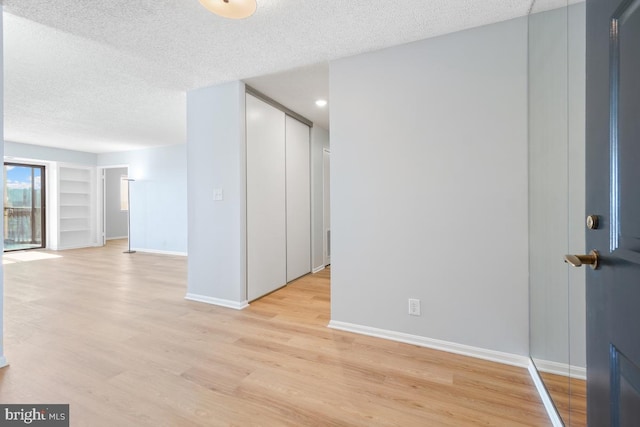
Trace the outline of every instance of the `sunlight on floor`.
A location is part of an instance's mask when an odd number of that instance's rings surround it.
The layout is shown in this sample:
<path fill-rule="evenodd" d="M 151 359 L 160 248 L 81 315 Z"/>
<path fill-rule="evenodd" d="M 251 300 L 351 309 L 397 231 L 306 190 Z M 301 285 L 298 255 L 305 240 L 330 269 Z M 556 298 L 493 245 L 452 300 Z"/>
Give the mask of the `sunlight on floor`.
<path fill-rule="evenodd" d="M 28 252 L 12 253 L 4 254 L 3 259 L 3 264 L 9 264 L 17 262 L 23 262 L 36 261 L 50 259 L 60 258 L 63 256 L 40 252 L 30 251 Z"/>

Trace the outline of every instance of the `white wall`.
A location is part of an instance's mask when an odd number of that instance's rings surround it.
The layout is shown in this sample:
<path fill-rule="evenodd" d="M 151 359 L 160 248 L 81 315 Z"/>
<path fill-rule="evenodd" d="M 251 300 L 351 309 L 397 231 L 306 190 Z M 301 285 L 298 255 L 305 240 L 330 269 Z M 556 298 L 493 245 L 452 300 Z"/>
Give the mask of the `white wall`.
<path fill-rule="evenodd" d="M 324 267 L 323 248 L 323 149 L 330 149 L 329 136 L 329 132 L 321 127 L 314 125 L 311 129 L 311 171 L 312 229 L 312 268 L 316 270 Z"/>
<path fill-rule="evenodd" d="M 135 179 L 131 184 L 131 247 L 136 250 L 165 253 L 187 254 L 187 171 L 186 146 L 182 144 L 168 146 L 114 153 L 98 154 L 97 166 L 129 165 L 129 176 Z"/>
<path fill-rule="evenodd" d="M 131 174 L 138 179 L 131 187 L 131 226 L 132 248 L 144 251 L 186 254 L 187 250 L 186 146 L 183 144 L 122 152 L 98 154 L 5 141 L 5 155 L 14 158 L 31 160 L 48 163 L 56 162 L 95 166 L 129 165 Z"/>
<path fill-rule="evenodd" d="M 186 146 L 181 144 L 130 151 L 98 154 L 5 141 L 5 155 L 13 158 L 26 159 L 50 163 L 55 162 L 94 166 L 129 165 L 132 176 L 136 177 L 137 181 L 131 185 L 131 246 L 137 250 L 164 253 L 187 254 L 187 163 Z"/>
<path fill-rule="evenodd" d="M 39 164 L 45 166 L 46 186 L 46 205 L 48 206 L 46 218 L 46 236 L 47 247 L 57 249 L 58 245 L 57 202 L 56 170 L 58 163 L 72 164 L 86 166 L 96 166 L 97 154 L 72 150 L 61 149 L 30 144 L 20 143 L 9 141 L 4 141 L 4 159 L 7 161 L 12 161 Z"/>
<path fill-rule="evenodd" d="M 96 165 L 97 159 L 97 154 L 85 152 L 48 147 L 30 144 L 18 143 L 9 141 L 5 141 L 5 145 L 4 156 L 20 159 L 27 159 L 45 162 L 59 162 L 86 165 Z"/>
<path fill-rule="evenodd" d="M 107 239 L 122 238 L 127 236 L 128 229 L 127 218 L 127 211 L 121 210 L 121 178 L 128 175 L 128 170 L 125 166 L 124 168 L 109 168 L 105 169 L 105 205 L 104 209 L 105 213 L 105 234 Z"/>
<path fill-rule="evenodd" d="M 527 19 L 522 18 L 332 62 L 330 74 L 331 120 L 332 321 L 344 322 L 525 356 L 528 352 L 527 136 Z M 422 317 L 407 315 L 408 298 L 419 298 L 422 303 Z"/>
<path fill-rule="evenodd" d="M 190 91 L 187 95 L 188 213 L 189 220 L 188 298 L 240 308 L 246 304 L 246 181 L 245 158 L 245 87 L 243 82 L 236 82 Z M 223 200 L 214 201 L 214 189 L 223 189 Z"/>

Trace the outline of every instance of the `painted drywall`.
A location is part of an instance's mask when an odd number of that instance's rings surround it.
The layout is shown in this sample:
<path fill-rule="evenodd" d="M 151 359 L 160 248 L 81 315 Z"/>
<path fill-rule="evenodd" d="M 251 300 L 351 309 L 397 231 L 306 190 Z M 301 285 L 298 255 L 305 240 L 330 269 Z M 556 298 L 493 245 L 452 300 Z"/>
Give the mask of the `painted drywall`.
<path fill-rule="evenodd" d="M 183 144 L 122 152 L 98 154 L 97 161 L 98 166 L 114 166 L 129 165 L 129 176 L 135 179 L 131 184 L 130 194 L 131 198 L 130 212 L 131 218 L 131 248 L 143 251 L 183 254 L 187 254 L 187 169 L 186 148 Z"/>
<path fill-rule="evenodd" d="M 188 294 L 197 298 L 220 301 L 240 307 L 246 299 L 246 181 L 245 158 L 245 85 L 241 82 L 232 82 L 218 86 L 189 91 L 187 98 L 188 211 L 189 226 L 188 233 Z M 214 189 L 222 190 L 222 200 L 214 200 Z"/>
<path fill-rule="evenodd" d="M 105 204 L 104 208 L 105 214 L 105 234 L 107 239 L 125 238 L 128 236 L 127 211 L 121 209 L 121 178 L 128 175 L 128 168 L 109 168 L 105 169 Z"/>
<path fill-rule="evenodd" d="M 586 158 L 585 135 L 586 123 L 585 107 L 586 100 L 586 3 L 581 3 L 569 8 L 568 24 L 569 28 L 569 86 L 569 168 L 569 253 L 587 253 L 584 229 L 586 197 Z M 569 276 L 570 352 L 570 366 L 586 367 L 586 269 L 569 269 Z"/>
<path fill-rule="evenodd" d="M 584 368 L 586 363 L 585 269 L 572 269 L 561 261 L 564 253 L 585 253 L 584 212 L 585 198 L 585 3 L 574 6 L 532 15 L 529 22 L 529 112 L 530 272 L 530 348 L 532 357 L 540 369 L 549 369 L 549 362 L 561 364 L 555 366 L 568 373 L 568 364 Z"/>
<path fill-rule="evenodd" d="M 147 251 L 187 254 L 186 155 L 186 148 L 183 144 L 139 150 L 111 153 L 97 154 L 5 141 L 5 154 L 11 158 L 26 159 L 49 163 L 54 162 L 93 166 L 130 165 L 131 171 L 139 179 L 132 185 L 131 196 L 132 248 Z"/>
<path fill-rule="evenodd" d="M 4 155 L 10 158 L 25 159 L 47 162 L 58 162 L 85 165 L 96 165 L 97 159 L 97 155 L 93 153 L 62 149 L 29 144 L 5 141 L 5 146 Z"/>
<path fill-rule="evenodd" d="M 311 195 L 312 211 L 311 215 L 312 227 L 312 269 L 317 270 L 324 267 L 323 248 L 323 149 L 329 149 L 330 145 L 329 132 L 325 129 L 315 125 L 311 129 Z"/>
<path fill-rule="evenodd" d="M 92 153 L 48 147 L 31 144 L 19 143 L 5 140 L 4 147 L 5 160 L 45 165 L 46 171 L 46 203 L 48 207 L 47 211 L 46 220 L 47 247 L 51 249 L 57 249 L 58 243 L 57 193 L 56 174 L 56 169 L 58 164 L 66 164 L 86 166 L 96 166 L 97 155 Z"/>
<path fill-rule="evenodd" d="M 331 62 L 330 72 L 331 124 L 332 320 L 393 331 L 524 356 L 528 356 L 527 129 L 527 19 L 522 18 Z M 408 316 L 408 298 L 421 299 L 422 316 Z"/>
<path fill-rule="evenodd" d="M 567 105 L 568 99 L 567 76 L 567 9 L 531 15 L 529 23 L 529 159 L 530 289 L 530 351 L 533 359 L 567 362 L 569 353 L 568 298 L 567 268 L 559 257 L 568 250 L 567 233 L 568 208 L 567 199 L 568 192 Z"/>
<path fill-rule="evenodd" d="M 3 323 L 4 280 L 3 268 L 0 264 L 0 367 L 6 366 L 6 359 L 4 355 L 4 347 L 3 342 L 4 334 Z M 0 55 L 0 99 L 4 100 L 3 75 L 3 55 L 1 54 Z M 4 103 L 0 101 L 0 141 L 4 141 L 3 132 L 4 134 L 4 118 L 3 109 Z M 2 52 L 3 46 L 2 42 L 3 32 L 3 18 L 1 13 L 0 15 L 0 54 Z M 4 223 L 0 224 L 0 235 L 4 236 Z M 0 151 L 0 156 L 4 156 L 4 144 L 1 144 Z M 0 249 L 4 250 L 4 240 L 0 238 Z M 0 206 L 4 212 L 4 198 L 1 199 Z M 4 185 L 4 184 L 1 180 L 4 178 L 0 178 L 0 182 Z"/>

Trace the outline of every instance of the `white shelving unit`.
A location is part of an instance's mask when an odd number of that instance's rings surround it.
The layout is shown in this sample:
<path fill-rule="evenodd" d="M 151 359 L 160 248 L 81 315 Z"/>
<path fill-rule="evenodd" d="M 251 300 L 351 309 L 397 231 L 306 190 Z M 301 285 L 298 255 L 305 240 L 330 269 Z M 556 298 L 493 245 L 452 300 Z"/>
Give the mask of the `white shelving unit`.
<path fill-rule="evenodd" d="M 57 213 L 57 240 L 55 249 L 68 249 L 92 246 L 96 246 L 95 217 L 95 168 L 71 165 L 59 165 L 57 171 L 57 202 L 58 206 Z"/>

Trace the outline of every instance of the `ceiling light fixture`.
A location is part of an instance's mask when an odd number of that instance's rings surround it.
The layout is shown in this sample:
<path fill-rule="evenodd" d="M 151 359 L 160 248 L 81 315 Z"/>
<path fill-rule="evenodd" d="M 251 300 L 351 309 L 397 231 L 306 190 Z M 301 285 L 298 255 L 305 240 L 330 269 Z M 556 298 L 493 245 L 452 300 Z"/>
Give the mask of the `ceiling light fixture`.
<path fill-rule="evenodd" d="M 326 106 L 328 102 L 326 100 L 322 99 L 319 99 L 315 101 L 315 104 L 319 107 L 324 107 Z"/>
<path fill-rule="evenodd" d="M 211 12 L 223 17 L 233 19 L 244 19 L 254 14 L 257 8 L 257 4 L 256 0 L 199 0 L 202 6 Z"/>

